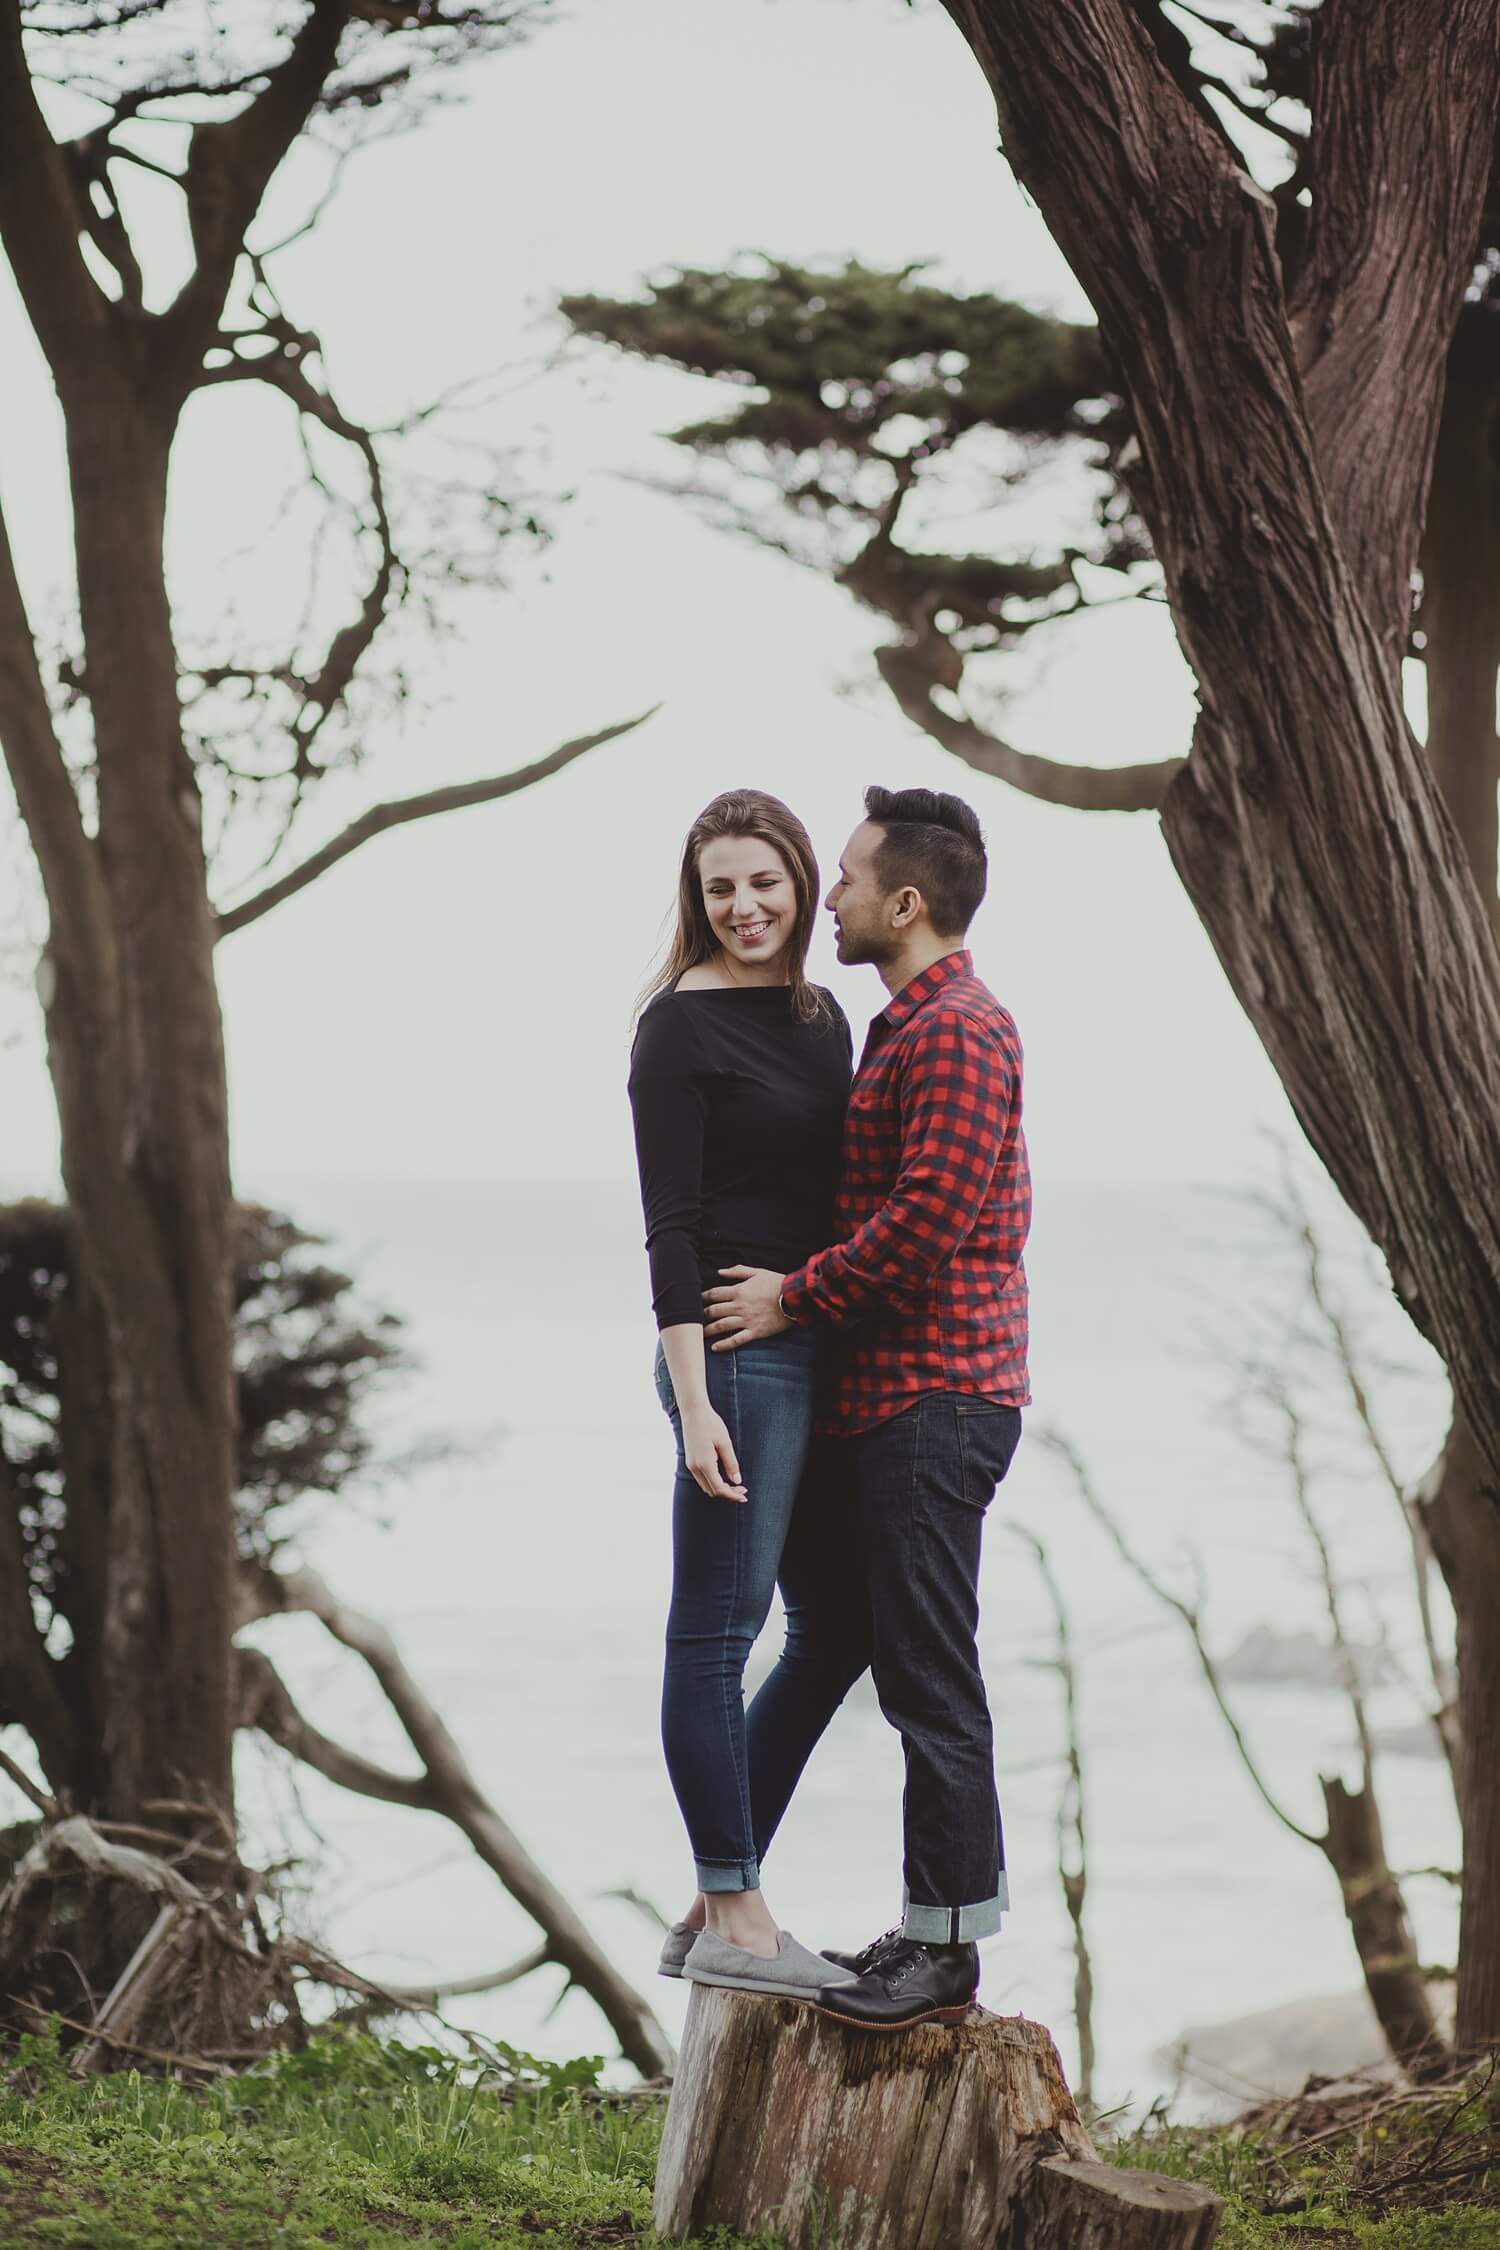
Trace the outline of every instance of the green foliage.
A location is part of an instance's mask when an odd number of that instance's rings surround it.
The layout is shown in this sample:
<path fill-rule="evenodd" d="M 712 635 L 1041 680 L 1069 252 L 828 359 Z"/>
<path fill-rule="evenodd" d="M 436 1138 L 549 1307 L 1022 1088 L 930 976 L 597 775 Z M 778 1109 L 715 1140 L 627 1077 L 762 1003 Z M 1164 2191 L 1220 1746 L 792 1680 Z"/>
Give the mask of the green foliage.
<path fill-rule="evenodd" d="M 800 453 L 826 444 L 866 452 L 889 451 L 889 426 L 904 416 L 920 423 L 928 439 L 949 442 L 980 425 L 1051 439 L 1088 432 L 1115 401 L 1094 328 L 1040 316 L 995 295 L 958 296 L 920 279 L 921 267 L 885 271 L 854 261 L 824 272 L 768 257 L 717 274 L 688 268 L 658 282 L 642 301 L 568 296 L 560 308 L 575 329 L 642 356 L 765 391 L 767 398 L 674 433 L 680 443 L 713 449 L 740 435 Z"/>
<path fill-rule="evenodd" d="M 659 279 L 641 299 L 568 296 L 560 308 L 578 333 L 721 384 L 724 411 L 669 433 L 697 463 L 687 494 L 767 544 L 833 576 L 862 603 L 895 623 L 933 686 L 956 687 L 966 657 L 1009 647 L 1030 627 L 1079 606 L 1078 562 L 1124 571 L 1149 555 L 1144 532 L 1115 467 L 1129 428 L 1094 328 L 1046 317 L 992 294 L 961 295 L 927 281 L 920 266 L 884 271 L 853 261 L 827 271 L 760 257 L 718 274 L 689 268 Z M 958 518 L 974 526 L 966 549 L 932 541 Z M 1038 549 L 1035 523 L 1045 517 L 1047 543 Z M 1054 485 L 1057 474 L 1071 478 L 1070 497 Z"/>
<path fill-rule="evenodd" d="M 280 1213 L 247 1204 L 238 1211 L 238 1250 L 234 1277 L 239 1418 L 237 1529 L 243 1550 L 265 1554 L 272 1543 L 274 1513 L 310 1493 L 334 1494 L 371 1460 L 371 1446 L 360 1419 L 370 1385 L 404 1365 L 395 1316 L 358 1305 L 351 1279 L 316 1256 L 318 1240 Z M 32 1588 L 48 1607 L 67 1617 L 70 1549 L 63 1437 L 59 1414 L 59 1361 L 65 1347 L 76 1388 L 103 1377 L 101 1350 L 88 1305 L 77 1303 L 73 1271 L 74 1226 L 68 1207 L 34 1198 L 0 1208 L 0 1441 L 21 1506 L 22 1533 Z"/>

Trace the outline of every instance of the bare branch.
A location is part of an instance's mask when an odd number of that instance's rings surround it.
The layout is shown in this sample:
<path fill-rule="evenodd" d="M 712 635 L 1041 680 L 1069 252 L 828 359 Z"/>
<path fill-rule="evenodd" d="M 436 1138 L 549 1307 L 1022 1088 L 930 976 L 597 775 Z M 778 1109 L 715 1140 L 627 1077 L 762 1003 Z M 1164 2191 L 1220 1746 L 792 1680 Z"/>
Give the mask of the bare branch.
<path fill-rule="evenodd" d="M 269 1658 L 257 1649 L 237 1646 L 237 1727 L 258 1730 L 329 1780 L 354 1793 L 419 1810 L 435 1809 L 430 1782 L 425 1775 L 403 1776 L 384 1769 L 327 1737 L 303 1716 Z"/>
<path fill-rule="evenodd" d="M 0 1748 L 0 1769 L 23 1794 L 49 1819 L 56 1819 L 60 1813 L 58 1802 L 34 1782 L 31 1778 L 4 1750 Z"/>
<path fill-rule="evenodd" d="M 1055 1431 L 1043 1431 L 1041 1441 L 1061 1459 L 1070 1471 L 1079 1496 L 1131 1572 L 1155 1599 L 1177 1615 L 1189 1633 L 1200 1668 L 1231 1737 L 1241 1763 L 1267 1808 L 1290 1833 L 1322 1850 L 1324 1840 L 1295 1820 L 1273 1795 L 1249 1749 L 1248 1743 L 1225 1693 L 1217 1666 L 1206 1645 L 1197 1608 L 1170 1591 L 1130 1546 L 1115 1519 L 1098 1496 L 1081 1456 L 1065 1438 Z"/>
<path fill-rule="evenodd" d="M 1374 1789 L 1374 1749 L 1360 1677 L 1359 1665 L 1344 1628 L 1341 1597 L 1327 1541 L 1313 1507 L 1301 1420 L 1290 1397 L 1278 1383 L 1271 1384 L 1268 1395 L 1282 1418 L 1284 1454 L 1295 1504 L 1316 1552 L 1334 1646 L 1353 1715 L 1361 1755 L 1362 1785 L 1367 1795 Z"/>
<path fill-rule="evenodd" d="M 1323 1249 L 1288 1165 L 1282 1164 L 1281 1202 L 1270 1205 L 1276 1218 L 1295 1238 L 1302 1256 L 1310 1298 L 1330 1342 L 1356 1418 L 1384 1484 L 1399 1509 L 1409 1537 L 1422 1639 L 1437 1704 L 1434 1720 L 1451 1774 L 1457 1780 L 1460 1746 L 1454 1672 L 1439 1648 L 1431 1599 L 1432 1546 L 1418 1501 L 1405 1487 L 1377 1422 L 1349 1324 L 1325 1282 Z"/>
<path fill-rule="evenodd" d="M 534 1860 L 479 1787 L 452 1734 L 403 1663 L 390 1633 L 378 1622 L 340 1602 L 317 1572 L 306 1569 L 280 1573 L 252 1566 L 242 1573 L 245 1612 L 301 1611 L 317 1616 L 333 1637 L 365 1659 L 424 1766 L 430 1805 L 466 1834 L 476 1852 L 544 1931 L 550 1956 L 594 2000 L 619 2037 L 626 2057 L 648 2078 L 670 2070 L 673 2052 L 650 2008 L 615 1971 L 574 1909 Z"/>
<path fill-rule="evenodd" d="M 0 168 L 0 236 L 30 319 L 65 399 L 70 389 L 72 371 L 97 354 L 107 351 L 112 309 L 92 278 L 79 247 L 81 220 L 74 186 L 66 161 L 40 113 L 23 45 L 21 9 L 15 4 L 0 10 L 0 145 L 6 153 Z"/>
<path fill-rule="evenodd" d="M 660 708 L 658 704 L 634 718 L 565 743 L 526 767 L 486 780 L 453 785 L 371 807 L 330 842 L 290 872 L 240 904 L 219 913 L 217 925 L 220 938 L 247 925 L 304 888 L 367 841 L 400 824 L 504 798 L 551 776 L 587 752 L 640 726 Z"/>
<path fill-rule="evenodd" d="M 955 716 L 937 702 L 931 680 L 911 660 L 911 652 L 897 643 L 876 650 L 877 668 L 907 717 L 938 743 L 976 769 L 991 774 L 1033 798 L 1074 809 L 1124 812 L 1159 811 L 1168 787 L 1185 762 L 1179 758 L 1111 768 L 1071 764 L 1019 750 L 966 716 Z"/>
<path fill-rule="evenodd" d="M 545 1941 L 525 1955 L 497 1971 L 420 1986 L 384 1985 L 378 1995 L 415 2012 L 431 2011 L 444 1999 L 481 1994 L 508 1987 L 552 1962 L 553 1958 L 550 1942 Z"/>
<path fill-rule="evenodd" d="M 1056 1625 L 1056 1657 L 1050 1661 L 1062 1683 L 1066 1740 L 1066 1782 L 1057 1807 L 1056 1822 L 1059 1878 L 1073 1931 L 1074 1963 L 1074 2007 L 1079 2043 L 1078 2099 L 1087 2107 L 1092 2104 L 1095 2049 L 1093 2022 L 1093 1971 L 1084 1918 L 1087 1883 L 1087 1847 L 1076 1670 L 1066 1603 L 1043 1541 L 1024 1527 L 1011 1525 L 1012 1533 L 1031 1549 L 1052 1604 Z"/>
<path fill-rule="evenodd" d="M 46 690 L 4 520 L 0 514 L 0 741 L 48 898 L 53 957 L 70 965 L 84 998 L 91 988 L 106 987 L 97 997 L 107 1004 L 107 904 L 102 880 L 52 721 Z"/>
<path fill-rule="evenodd" d="M 19 1720 L 33 1739 L 43 1771 L 57 1784 L 70 1772 L 75 1728 L 58 1680 L 56 1665 L 48 1654 L 33 1614 L 20 1517 L 20 1496 L 8 1461 L 0 1452 L 0 1723 Z M 33 1801 L 40 1802 L 36 1789 L 7 1759 L 6 1769 Z"/>
<path fill-rule="evenodd" d="M 271 178 L 311 115 L 337 54 L 350 15 L 347 0 L 313 0 L 284 60 L 264 74 L 263 90 L 235 117 L 193 129 L 183 183 L 196 259 L 196 268 L 161 319 L 162 366 L 180 400 L 194 384 L 205 349 L 218 327 L 227 292 L 249 230 Z"/>

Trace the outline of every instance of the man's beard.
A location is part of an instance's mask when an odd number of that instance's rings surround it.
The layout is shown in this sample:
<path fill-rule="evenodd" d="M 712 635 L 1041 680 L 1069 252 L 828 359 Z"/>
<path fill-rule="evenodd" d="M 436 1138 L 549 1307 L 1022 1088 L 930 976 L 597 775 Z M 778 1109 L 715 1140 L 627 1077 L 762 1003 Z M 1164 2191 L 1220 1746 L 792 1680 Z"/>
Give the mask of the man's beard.
<path fill-rule="evenodd" d="M 839 949 L 840 958 L 844 965 L 871 965 L 879 969 L 889 960 L 891 948 L 876 937 L 862 936 L 849 930 L 846 926 L 841 926 Z"/>

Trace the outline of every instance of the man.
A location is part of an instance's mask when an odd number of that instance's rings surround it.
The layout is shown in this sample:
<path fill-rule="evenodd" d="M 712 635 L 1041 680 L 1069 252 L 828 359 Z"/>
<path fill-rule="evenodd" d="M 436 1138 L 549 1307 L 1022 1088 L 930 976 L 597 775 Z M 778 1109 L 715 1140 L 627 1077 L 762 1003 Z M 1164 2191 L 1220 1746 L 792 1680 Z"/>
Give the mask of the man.
<path fill-rule="evenodd" d="M 858 1981 L 824 1988 L 817 2005 L 840 2020 L 880 2030 L 964 2016 L 978 1987 L 977 1940 L 998 1931 L 1008 1901 L 990 1719 L 976 1645 L 982 1517 L 1013 1455 L 1028 1394 L 1025 1244 L 1032 1200 L 1021 1118 L 1022 1053 L 1013 1020 L 976 976 L 963 939 L 986 889 L 987 865 L 979 821 L 969 805 L 943 792 L 871 788 L 829 896 L 840 962 L 873 964 L 891 998 L 872 1021 L 847 1111 L 834 1244 L 788 1275 L 735 1266 L 705 1296 L 712 1349 L 725 1352 L 805 1321 L 829 1322 L 837 1338 L 816 1480 L 809 1479 L 783 1565 L 789 1648 L 752 1707 L 769 1834 L 833 1708 L 867 1663 L 905 1757 L 903 1921 L 857 1955 L 828 1955 Z"/>

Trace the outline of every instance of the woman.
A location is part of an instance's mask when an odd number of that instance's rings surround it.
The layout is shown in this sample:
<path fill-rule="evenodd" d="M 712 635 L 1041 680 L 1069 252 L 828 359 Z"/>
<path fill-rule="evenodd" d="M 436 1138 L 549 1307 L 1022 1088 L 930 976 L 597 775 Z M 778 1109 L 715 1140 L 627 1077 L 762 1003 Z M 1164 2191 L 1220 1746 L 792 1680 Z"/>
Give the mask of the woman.
<path fill-rule="evenodd" d="M 694 1854 L 699 1895 L 662 1950 L 663 1974 L 808 1998 L 841 1974 L 778 1927 L 762 1898 L 742 1685 L 749 1650 L 765 1621 L 812 1429 L 819 1343 L 816 1328 L 800 1327 L 726 1355 L 705 1351 L 702 1291 L 736 1263 L 789 1271 L 830 1240 L 832 1203 L 852 1058 L 849 1025 L 832 996 L 807 980 L 805 962 L 819 897 L 819 873 L 807 831 L 783 803 L 759 791 L 718 796 L 691 826 L 682 852 L 675 937 L 637 1025 L 629 1082 L 659 1343 L 655 1382 L 677 1438 L 672 1581 L 661 1723 L 668 1769 Z"/>

